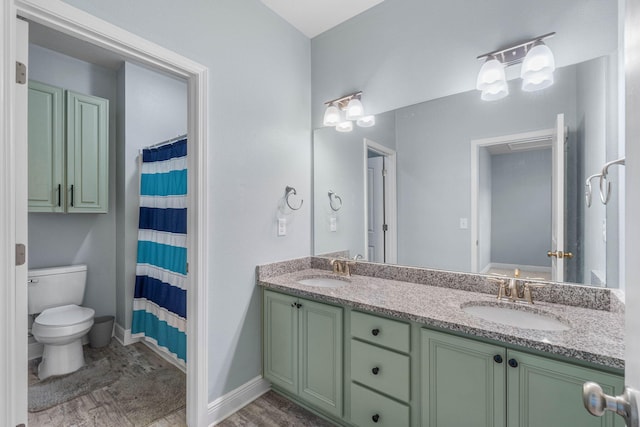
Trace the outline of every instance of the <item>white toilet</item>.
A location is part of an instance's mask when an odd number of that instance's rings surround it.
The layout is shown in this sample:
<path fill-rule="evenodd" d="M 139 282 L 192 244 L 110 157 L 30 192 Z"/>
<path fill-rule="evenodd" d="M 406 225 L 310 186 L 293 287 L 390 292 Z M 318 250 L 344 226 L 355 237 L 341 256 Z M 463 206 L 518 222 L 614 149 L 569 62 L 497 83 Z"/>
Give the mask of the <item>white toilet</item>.
<path fill-rule="evenodd" d="M 94 309 L 79 306 L 83 300 L 86 283 L 87 265 L 67 266 L 28 270 L 28 311 L 30 315 L 39 313 L 33 323 L 31 332 L 36 340 L 44 345 L 42 360 L 38 368 L 38 378 L 43 379 L 53 375 L 61 375 L 73 372 L 85 365 L 82 344 L 82 337 L 89 332 L 94 322 Z"/>

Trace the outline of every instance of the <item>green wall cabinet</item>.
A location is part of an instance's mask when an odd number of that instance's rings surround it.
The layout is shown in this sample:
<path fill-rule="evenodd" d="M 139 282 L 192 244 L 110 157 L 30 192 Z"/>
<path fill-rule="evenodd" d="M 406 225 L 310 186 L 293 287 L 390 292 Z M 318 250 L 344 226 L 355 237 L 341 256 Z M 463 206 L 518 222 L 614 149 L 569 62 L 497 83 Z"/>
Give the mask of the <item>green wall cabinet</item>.
<path fill-rule="evenodd" d="M 28 142 L 29 146 L 29 212 L 107 213 L 108 208 L 108 100 L 102 98 L 66 91 L 65 97 L 63 89 L 36 82 L 29 81 L 29 90 Z"/>
<path fill-rule="evenodd" d="M 623 387 L 623 377 L 588 368 L 504 348 L 500 346 L 476 341 L 422 328 L 421 337 L 422 426 L 442 427 L 467 425 L 493 427 L 538 427 L 561 426 L 600 427 L 624 426 L 611 412 L 600 418 L 591 416 L 582 406 L 582 384 L 587 381 L 595 381 L 602 385 L 605 393 L 613 395 L 621 394 Z"/>
<path fill-rule="evenodd" d="M 342 417 L 343 413 L 343 308 L 333 306 L 269 291 L 264 291 L 264 377 L 272 382 L 274 386 L 300 398 L 317 408 L 337 417 Z"/>

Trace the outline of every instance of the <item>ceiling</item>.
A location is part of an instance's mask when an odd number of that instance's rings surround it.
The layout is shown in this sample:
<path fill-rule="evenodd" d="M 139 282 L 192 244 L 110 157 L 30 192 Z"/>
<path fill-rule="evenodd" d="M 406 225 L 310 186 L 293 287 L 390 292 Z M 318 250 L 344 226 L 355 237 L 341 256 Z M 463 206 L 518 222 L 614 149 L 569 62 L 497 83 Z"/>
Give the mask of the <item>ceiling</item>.
<path fill-rule="evenodd" d="M 312 38 L 363 12 L 368 9 L 380 3 L 385 0 L 261 0 L 264 4 L 308 37 Z"/>

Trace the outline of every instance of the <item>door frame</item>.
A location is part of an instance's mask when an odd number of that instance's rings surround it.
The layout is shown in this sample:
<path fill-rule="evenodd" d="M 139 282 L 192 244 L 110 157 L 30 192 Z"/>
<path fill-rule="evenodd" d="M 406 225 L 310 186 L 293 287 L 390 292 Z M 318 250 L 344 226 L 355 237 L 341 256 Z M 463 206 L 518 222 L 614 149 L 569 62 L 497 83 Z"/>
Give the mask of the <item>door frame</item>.
<path fill-rule="evenodd" d="M 10 351 L 0 351 L 0 377 L 9 379 L 0 386 L 0 423 L 9 426 L 25 423 L 27 414 L 15 409 L 23 407 L 27 396 L 13 393 L 27 377 L 25 372 L 23 377 L 12 368 L 20 360 L 27 357 L 27 347 L 17 345 L 19 333 L 26 335 L 19 319 L 27 316 L 27 304 L 15 304 L 17 286 L 14 250 L 16 242 L 16 172 L 28 165 L 15 163 L 16 154 L 15 137 L 20 132 L 11 108 L 16 101 L 15 80 L 15 64 L 17 39 L 15 17 L 19 16 L 119 54 L 125 58 L 185 79 L 188 83 L 188 168 L 189 190 L 188 198 L 190 231 L 187 244 L 191 288 L 187 295 L 187 310 L 190 316 L 187 325 L 187 423 L 191 426 L 207 426 L 208 388 L 208 325 L 207 310 L 208 294 L 207 245 L 209 209 L 208 190 L 208 173 L 206 168 L 208 132 L 208 68 L 189 59 L 58 0 L 14 0 L 2 2 L 0 10 L 0 43 L 3 53 L 0 65 L 0 101 L 2 105 L 0 116 L 0 134 L 3 142 L 0 146 L 0 197 L 7 202 L 0 211 L 0 235 L 7 237 L 0 246 L 0 281 L 14 286 L 0 286 L 0 319 L 6 327 L 0 328 L 0 346 Z"/>
<path fill-rule="evenodd" d="M 363 165 L 364 187 L 363 191 L 364 197 L 364 250 L 363 254 L 366 254 L 368 249 L 368 231 L 369 227 L 367 214 L 368 208 L 368 150 L 373 151 L 385 157 L 385 167 L 387 171 L 384 187 L 385 197 L 385 220 L 388 227 L 387 234 L 385 238 L 385 250 L 386 256 L 385 263 L 397 264 L 397 238 L 398 234 L 397 223 L 397 187 L 396 166 L 397 156 L 396 151 L 365 137 L 363 143 Z"/>
<path fill-rule="evenodd" d="M 471 143 L 471 222 L 470 226 L 471 264 L 471 273 L 480 273 L 479 258 L 479 211 L 478 207 L 479 193 L 479 179 L 480 169 L 479 165 L 480 157 L 480 149 L 505 144 L 534 141 L 544 141 L 549 140 L 548 148 L 551 148 L 555 129 L 553 128 L 541 130 L 472 140 Z"/>

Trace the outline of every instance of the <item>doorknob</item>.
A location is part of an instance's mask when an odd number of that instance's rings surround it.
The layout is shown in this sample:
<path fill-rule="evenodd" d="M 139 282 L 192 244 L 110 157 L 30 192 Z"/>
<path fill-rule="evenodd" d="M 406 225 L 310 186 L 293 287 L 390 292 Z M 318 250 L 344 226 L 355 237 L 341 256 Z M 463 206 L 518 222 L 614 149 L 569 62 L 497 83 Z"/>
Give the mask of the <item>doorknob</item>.
<path fill-rule="evenodd" d="M 615 397 L 604 394 L 602 388 L 597 384 L 593 382 L 587 382 L 583 384 L 583 403 L 588 412 L 595 416 L 603 416 L 606 410 L 611 411 L 623 417 L 627 427 L 640 427 L 637 402 L 638 396 L 638 391 L 625 386 L 623 394 Z"/>
<path fill-rule="evenodd" d="M 564 258 L 571 259 L 575 256 L 571 252 L 555 251 L 548 251 L 547 254 L 548 257 L 556 257 L 560 259 Z"/>

